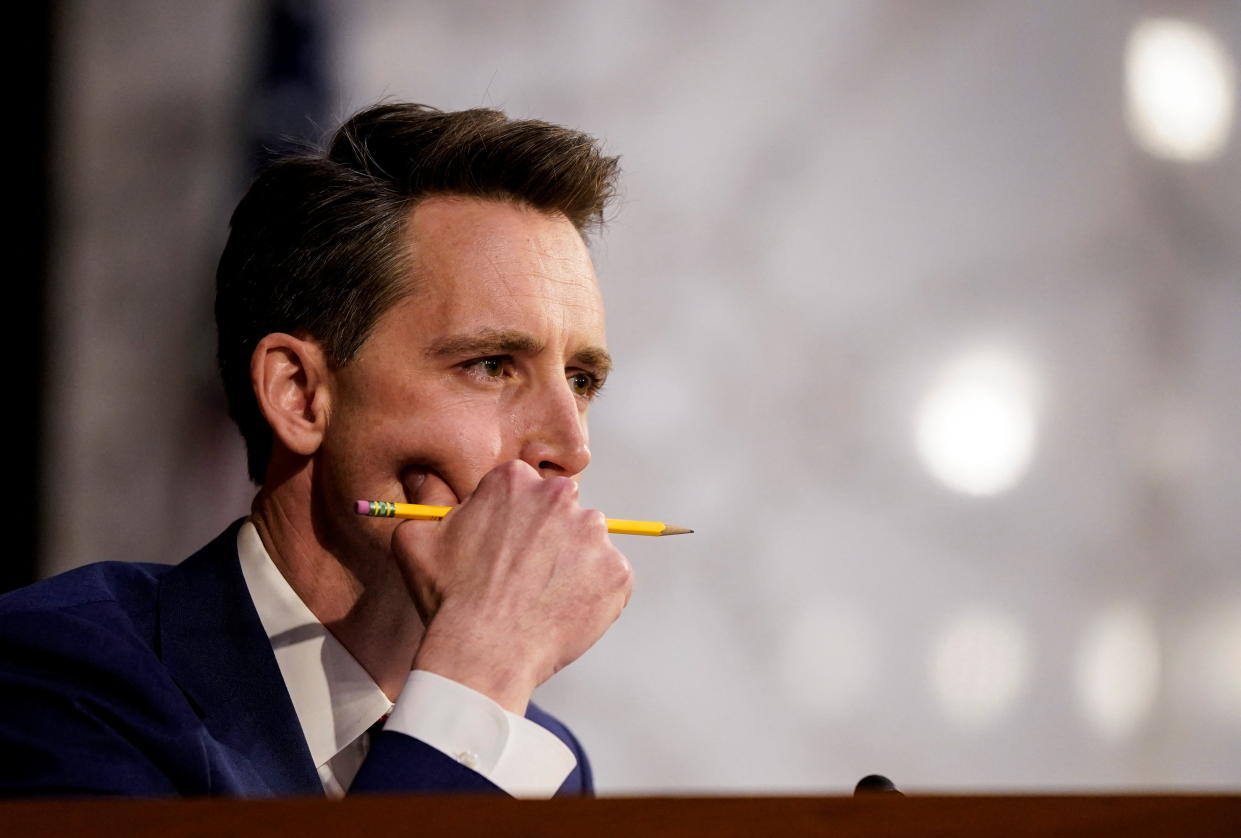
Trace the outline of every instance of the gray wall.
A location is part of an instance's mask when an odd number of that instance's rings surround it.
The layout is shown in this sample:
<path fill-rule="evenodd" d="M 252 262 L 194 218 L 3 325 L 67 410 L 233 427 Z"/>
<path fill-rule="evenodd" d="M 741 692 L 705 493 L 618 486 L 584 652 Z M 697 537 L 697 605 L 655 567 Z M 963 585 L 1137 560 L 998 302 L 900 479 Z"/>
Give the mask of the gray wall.
<path fill-rule="evenodd" d="M 591 653 L 543 687 L 540 702 L 567 719 L 588 745 L 604 793 L 695 791 L 847 791 L 861 774 L 880 770 L 911 790 L 1241 787 L 1241 276 L 1241 147 L 1236 126 L 1217 157 L 1193 163 L 1163 159 L 1136 145 L 1125 111 L 1125 45 L 1143 17 L 1174 14 L 1211 28 L 1235 64 L 1241 61 L 1241 5 L 1231 2 L 1043 4 L 1010 2 L 337 2 L 329 4 L 338 116 L 385 96 L 456 108 L 487 105 L 588 129 L 624 158 L 626 192 L 596 252 L 619 369 L 595 409 L 586 502 L 625 517 L 656 517 L 696 528 L 689 538 L 623 541 L 638 578 L 627 614 Z M 247 507 L 243 462 L 211 380 L 210 274 L 239 185 L 237 104 L 253 55 L 249 6 L 127 2 L 67 4 L 62 89 L 51 439 L 45 495 L 81 512 L 49 523 L 46 572 L 101 558 L 171 560 L 192 550 Z M 914 431 L 925 399 L 958 358 L 997 352 L 1028 379 L 1011 384 L 1002 365 L 981 386 L 1028 423 L 1029 462 L 1006 491 L 976 496 L 949 488 L 923 465 Z M 985 422 L 957 457 L 993 450 Z"/>

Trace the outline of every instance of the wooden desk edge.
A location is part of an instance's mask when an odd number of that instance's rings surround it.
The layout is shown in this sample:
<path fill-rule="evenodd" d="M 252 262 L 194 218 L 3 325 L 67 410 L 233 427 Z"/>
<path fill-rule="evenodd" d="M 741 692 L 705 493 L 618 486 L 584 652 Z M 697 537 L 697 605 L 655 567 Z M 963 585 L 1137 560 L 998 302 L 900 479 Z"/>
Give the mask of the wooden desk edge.
<path fill-rule="evenodd" d="M 254 835 L 287 834 L 303 838 L 356 835 L 381 838 L 406 825 L 459 835 L 620 836 L 744 836 L 774 834 L 785 836 L 859 835 L 978 836 L 1090 835 L 1159 836 L 1241 836 L 1241 793 L 1153 795 L 1013 795 L 898 797 L 670 797 L 579 799 L 532 801 L 475 797 L 372 796 L 333 801 L 318 799 L 240 800 L 98 800 L 17 801 L 0 803 L 0 829 L 8 836 L 126 835 L 133 838 L 211 835 Z"/>

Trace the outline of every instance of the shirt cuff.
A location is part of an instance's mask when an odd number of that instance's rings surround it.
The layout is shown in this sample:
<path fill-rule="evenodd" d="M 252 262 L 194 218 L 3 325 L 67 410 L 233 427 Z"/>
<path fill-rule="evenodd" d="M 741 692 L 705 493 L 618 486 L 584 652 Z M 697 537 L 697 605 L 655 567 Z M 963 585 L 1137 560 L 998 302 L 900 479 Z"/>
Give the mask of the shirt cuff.
<path fill-rule="evenodd" d="M 576 765 L 576 759 L 568 746 L 552 733 L 536 723 L 508 711 L 486 696 L 455 681 L 427 671 L 413 670 L 383 728 L 416 738 L 474 770 L 514 797 L 551 798 Z"/>

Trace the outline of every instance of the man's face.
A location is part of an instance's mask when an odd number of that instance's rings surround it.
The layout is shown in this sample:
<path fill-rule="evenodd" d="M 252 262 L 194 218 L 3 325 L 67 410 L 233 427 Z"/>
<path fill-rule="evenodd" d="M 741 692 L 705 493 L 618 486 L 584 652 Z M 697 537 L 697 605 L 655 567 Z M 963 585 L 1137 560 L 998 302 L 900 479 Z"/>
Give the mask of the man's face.
<path fill-rule="evenodd" d="M 485 473 L 501 462 L 521 458 L 546 476 L 578 476 L 590 462 L 585 411 L 608 371 L 603 307 L 590 259 L 582 239 L 568 220 L 514 204 L 480 199 L 434 197 L 417 204 L 406 234 L 412 247 L 415 291 L 387 310 L 353 360 L 335 373 L 326 436 L 316 460 L 316 500 L 329 506 L 321 511 L 343 527 L 336 534 L 356 549 L 358 536 L 386 553 L 388 528 L 345 520 L 357 498 L 454 505 L 469 497 Z"/>

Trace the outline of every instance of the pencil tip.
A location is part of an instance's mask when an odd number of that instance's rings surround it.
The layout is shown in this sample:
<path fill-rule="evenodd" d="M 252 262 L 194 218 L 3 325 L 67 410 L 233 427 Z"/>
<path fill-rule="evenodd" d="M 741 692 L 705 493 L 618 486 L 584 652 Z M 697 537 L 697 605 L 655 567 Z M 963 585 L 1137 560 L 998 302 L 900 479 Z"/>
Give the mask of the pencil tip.
<path fill-rule="evenodd" d="M 692 534 L 694 530 L 685 528 L 668 525 L 664 529 L 661 535 L 665 536 L 683 534 Z"/>

